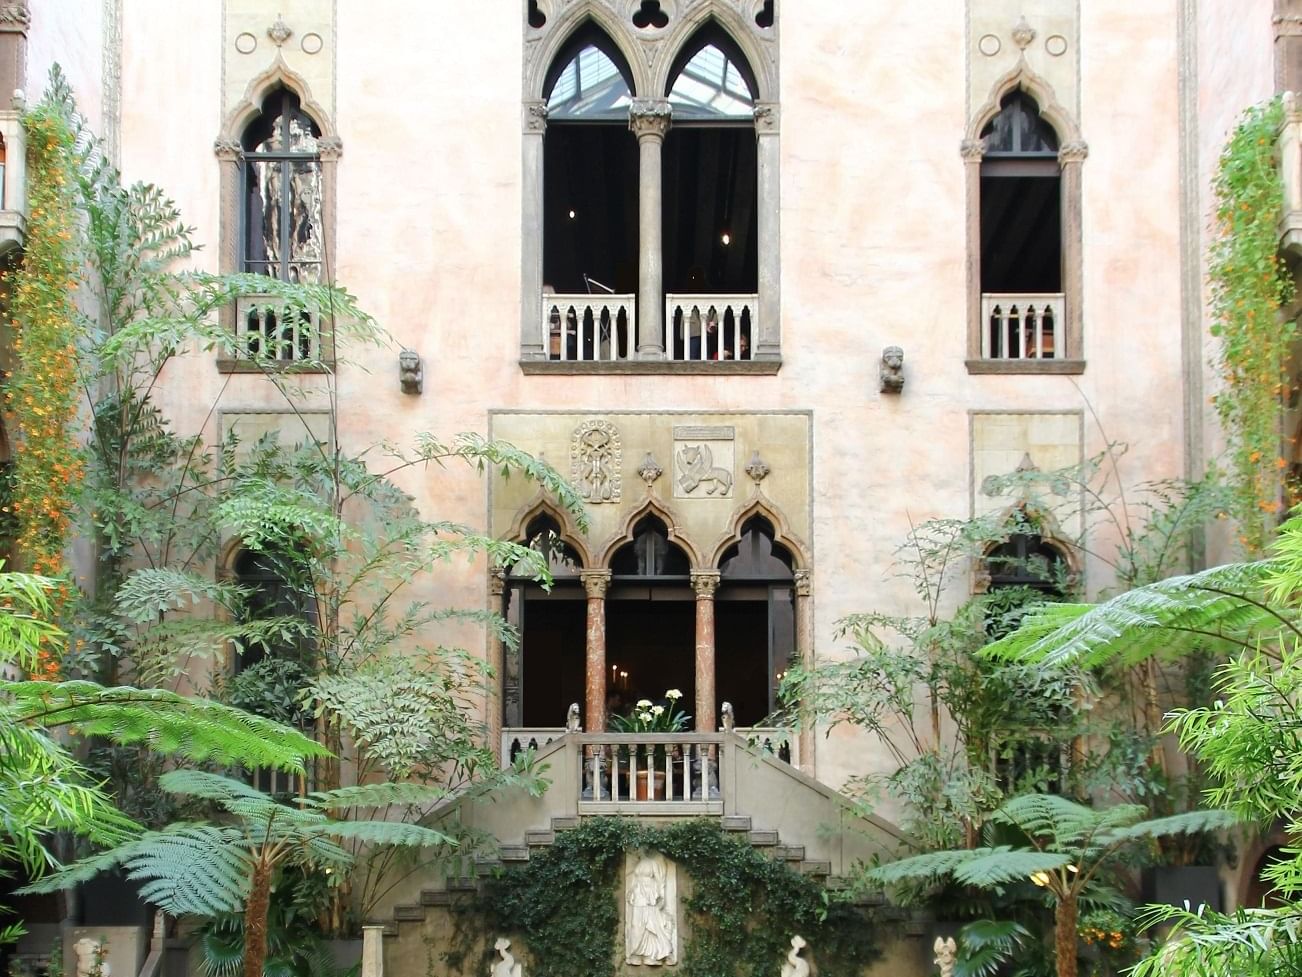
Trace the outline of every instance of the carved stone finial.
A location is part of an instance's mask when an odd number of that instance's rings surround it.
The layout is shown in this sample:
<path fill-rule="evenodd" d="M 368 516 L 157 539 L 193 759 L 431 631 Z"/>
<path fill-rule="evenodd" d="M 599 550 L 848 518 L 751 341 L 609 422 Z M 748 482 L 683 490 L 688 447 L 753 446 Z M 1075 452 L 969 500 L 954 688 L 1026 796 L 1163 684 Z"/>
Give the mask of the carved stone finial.
<path fill-rule="evenodd" d="M 1059 163 L 1074 163 L 1083 162 L 1088 156 L 1088 145 L 1082 140 L 1073 140 L 1063 143 L 1059 150 L 1058 157 Z"/>
<path fill-rule="evenodd" d="M 640 478 L 646 483 L 649 489 L 663 474 L 663 469 L 656 461 L 652 453 L 648 451 L 637 471 Z"/>
<path fill-rule="evenodd" d="M 892 345 L 884 348 L 881 358 L 881 363 L 879 371 L 880 392 L 890 394 L 900 394 L 905 386 L 905 377 L 903 373 L 904 353 L 901 347 Z"/>
<path fill-rule="evenodd" d="M 953 937 L 943 938 L 938 936 L 933 944 L 934 962 L 940 973 L 940 977 L 952 977 L 955 968 L 957 947 Z"/>
<path fill-rule="evenodd" d="M 509 951 L 510 941 L 505 938 L 498 938 L 493 946 L 501 959 L 493 963 L 490 969 L 490 977 L 522 977 L 522 964 L 515 961 L 513 954 Z"/>
<path fill-rule="evenodd" d="M 807 946 L 806 942 L 800 935 L 794 935 L 791 940 L 791 949 L 786 956 L 786 960 L 781 969 L 781 977 L 808 977 L 810 970 L 809 962 L 800 956 L 801 950 Z"/>
<path fill-rule="evenodd" d="M 771 467 L 760 456 L 758 449 L 754 450 L 750 459 L 744 469 L 747 475 L 754 481 L 757 486 L 764 480 L 771 471 Z"/>
<path fill-rule="evenodd" d="M 1015 44 L 1023 51 L 1032 43 L 1037 35 L 1037 33 L 1029 24 L 1023 15 L 1012 29 L 1012 38 Z"/>
<path fill-rule="evenodd" d="M 724 732 L 733 732 L 735 728 L 735 715 L 733 706 L 730 702 L 724 701 L 721 706 L 721 724 Z"/>
<path fill-rule="evenodd" d="M 580 705 L 576 702 L 571 704 L 568 710 L 565 727 L 566 732 L 580 732 Z"/>
<path fill-rule="evenodd" d="M 399 372 L 400 388 L 404 394 L 417 395 L 423 393 L 423 369 L 421 357 L 416 351 L 404 348 L 399 352 Z"/>
<path fill-rule="evenodd" d="M 963 160 L 969 162 L 980 162 L 984 157 L 986 148 L 984 139 L 965 139 L 961 142 L 960 149 L 960 153 Z"/>
<path fill-rule="evenodd" d="M 1039 467 L 1034 461 L 1029 452 L 1024 452 L 1023 458 L 1016 467 L 1015 471 L 1021 473 L 1036 472 L 1040 471 Z"/>
<path fill-rule="evenodd" d="M 277 47 L 281 47 L 292 36 L 293 31 L 285 22 L 279 13 L 276 20 L 267 30 L 267 35 Z"/>
<path fill-rule="evenodd" d="M 643 137 L 662 139 L 670 126 L 673 109 L 667 99 L 635 98 L 629 106 L 629 128 L 640 141 Z"/>

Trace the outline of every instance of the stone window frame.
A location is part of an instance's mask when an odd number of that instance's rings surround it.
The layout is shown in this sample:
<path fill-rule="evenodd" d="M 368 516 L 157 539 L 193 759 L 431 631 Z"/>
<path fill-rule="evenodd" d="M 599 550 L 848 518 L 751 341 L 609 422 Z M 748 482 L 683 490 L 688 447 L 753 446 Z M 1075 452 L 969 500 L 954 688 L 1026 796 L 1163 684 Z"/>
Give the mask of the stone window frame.
<path fill-rule="evenodd" d="M 1082 166 L 1089 153 L 1076 120 L 1060 105 L 1051 86 L 1023 63 L 997 81 L 991 89 L 990 97 L 971 118 L 959 150 L 965 169 L 967 330 L 965 363 L 969 374 L 1082 374 L 1085 370 L 1083 339 L 1082 188 Z M 1053 127 L 1059 138 L 1058 162 L 1060 167 L 1062 274 L 1065 315 L 1065 356 L 1054 359 L 989 359 L 981 357 L 982 319 L 981 259 L 981 165 L 986 152 L 982 132 L 1000 111 L 1003 99 L 1018 89 L 1035 100 L 1041 117 Z"/>
<path fill-rule="evenodd" d="M 765 0 L 662 0 L 661 7 L 671 20 L 664 29 L 634 27 L 631 19 L 639 4 L 620 0 L 538 0 L 546 23 L 537 29 L 523 19 L 522 190 L 520 367 L 524 374 L 650 373 L 775 374 L 781 367 L 779 110 L 778 19 L 767 29 L 755 23 Z M 553 361 L 548 358 L 542 318 L 544 206 L 543 141 L 548 121 L 544 87 L 550 69 L 576 32 L 589 24 L 597 26 L 617 48 L 633 77 L 630 128 L 638 138 L 641 171 L 640 192 L 653 175 L 653 194 L 639 193 L 640 233 L 636 357 L 618 361 Z M 678 53 L 706 26 L 714 23 L 741 51 L 757 83 L 753 121 L 757 142 L 757 187 L 759 328 L 751 360 L 673 361 L 666 359 L 663 338 L 664 295 L 662 269 L 660 184 L 662 143 L 673 118 L 667 93 Z"/>
<path fill-rule="evenodd" d="M 240 102 L 226 115 L 213 148 L 220 167 L 219 188 L 220 195 L 218 269 L 221 274 L 241 273 L 242 234 L 243 137 L 248 126 L 261 114 L 264 100 L 282 86 L 298 98 L 300 109 L 316 123 L 321 134 L 317 141 L 322 183 L 322 208 L 323 270 L 328 282 L 336 255 L 337 169 L 343 146 L 330 114 L 313 96 L 306 81 L 280 60 L 250 81 Z M 335 364 L 333 332 L 323 324 L 319 338 L 322 364 L 306 366 L 288 362 L 283 368 L 288 372 L 311 373 L 333 373 Z M 219 357 L 215 363 L 220 373 L 263 373 L 267 366 L 239 358 Z M 220 310 L 220 323 L 233 334 L 236 328 L 236 311 L 233 305 Z"/>

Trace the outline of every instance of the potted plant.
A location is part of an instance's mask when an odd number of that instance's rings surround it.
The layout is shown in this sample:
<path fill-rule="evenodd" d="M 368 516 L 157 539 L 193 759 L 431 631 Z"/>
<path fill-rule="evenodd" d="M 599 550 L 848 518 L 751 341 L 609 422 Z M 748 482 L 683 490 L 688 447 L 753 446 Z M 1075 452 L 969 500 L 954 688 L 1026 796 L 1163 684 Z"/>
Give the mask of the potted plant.
<path fill-rule="evenodd" d="M 683 732 L 691 717 L 677 706 L 683 695 L 679 689 L 668 689 L 659 704 L 647 699 L 639 699 L 628 715 L 611 716 L 610 726 L 615 732 L 641 734 Z M 636 778 L 630 776 L 629 793 L 637 800 L 664 799 L 666 773 L 664 768 L 665 748 L 662 744 L 651 747 L 638 745 L 633 747 L 633 755 L 646 757 L 650 762 L 636 772 Z"/>

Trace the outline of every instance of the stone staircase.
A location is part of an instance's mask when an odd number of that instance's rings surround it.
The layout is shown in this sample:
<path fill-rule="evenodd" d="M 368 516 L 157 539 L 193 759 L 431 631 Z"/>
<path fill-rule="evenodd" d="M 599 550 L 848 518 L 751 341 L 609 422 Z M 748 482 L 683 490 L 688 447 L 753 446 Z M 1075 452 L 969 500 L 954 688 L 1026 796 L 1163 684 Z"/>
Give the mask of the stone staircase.
<path fill-rule="evenodd" d="M 503 871 L 510 871 L 527 864 L 534 849 L 543 849 L 555 843 L 558 833 L 579 827 L 580 817 L 552 817 L 550 828 L 525 831 L 524 844 L 499 844 L 496 854 L 476 857 L 473 864 L 474 874 L 447 878 L 444 889 L 421 889 L 418 902 L 395 905 L 390 918 L 372 921 L 367 925 L 383 925 L 384 937 L 397 938 L 403 923 L 424 924 L 429 907 L 449 906 L 457 896 L 480 891 L 483 880 Z M 846 888 L 849 883 L 845 878 L 832 875 L 831 861 L 806 858 L 806 847 L 802 844 L 783 843 L 777 830 L 755 829 L 751 817 L 731 815 L 719 818 L 723 831 L 745 836 L 754 848 L 787 865 L 794 870 L 819 880 L 832 889 Z M 877 899 L 866 897 L 856 901 L 865 905 L 878 903 Z"/>

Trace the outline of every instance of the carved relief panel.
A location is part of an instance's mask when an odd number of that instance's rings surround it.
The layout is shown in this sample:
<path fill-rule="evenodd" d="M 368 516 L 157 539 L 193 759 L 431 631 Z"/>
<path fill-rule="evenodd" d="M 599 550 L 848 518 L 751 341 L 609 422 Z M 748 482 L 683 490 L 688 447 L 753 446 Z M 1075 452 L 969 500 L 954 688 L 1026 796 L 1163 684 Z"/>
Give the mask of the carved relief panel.
<path fill-rule="evenodd" d="M 674 431 L 674 497 L 682 499 L 699 498 L 732 498 L 735 464 L 735 429 L 730 426 L 709 426 L 675 426 Z"/>
<path fill-rule="evenodd" d="M 652 851 L 630 851 L 625 855 L 625 913 L 624 920 L 626 963 L 636 966 L 671 966 L 677 964 L 679 935 L 676 866 L 661 853 Z"/>
<path fill-rule="evenodd" d="M 571 483 L 589 504 L 617 503 L 621 500 L 622 484 L 622 447 L 618 429 L 611 422 L 601 419 L 583 421 L 575 428 L 571 441 Z"/>

